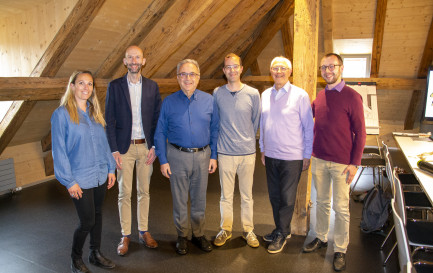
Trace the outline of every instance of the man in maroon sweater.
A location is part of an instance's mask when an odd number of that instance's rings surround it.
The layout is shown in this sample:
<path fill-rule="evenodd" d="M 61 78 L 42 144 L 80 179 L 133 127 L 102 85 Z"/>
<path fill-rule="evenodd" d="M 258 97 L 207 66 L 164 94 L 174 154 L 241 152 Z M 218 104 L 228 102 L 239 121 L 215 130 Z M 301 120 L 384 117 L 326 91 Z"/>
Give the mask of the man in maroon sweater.
<path fill-rule="evenodd" d="M 303 252 L 312 252 L 327 245 L 328 238 L 331 197 L 333 198 L 333 209 L 335 213 L 334 238 L 334 258 L 333 262 L 334 270 L 339 271 L 344 270 L 346 265 L 345 255 L 349 241 L 349 223 L 350 219 L 349 206 L 349 195 L 350 185 L 357 171 L 357 166 L 360 164 L 366 137 L 362 97 L 354 90 L 346 85 L 342 79 L 343 61 L 339 55 L 331 53 L 323 57 L 320 64 L 321 74 L 327 84 L 324 90 L 320 91 L 312 105 L 313 115 L 315 117 L 313 151 L 311 164 L 312 178 L 317 192 L 316 211 L 316 224 L 315 228 L 316 238 L 311 242 L 304 246 Z"/>

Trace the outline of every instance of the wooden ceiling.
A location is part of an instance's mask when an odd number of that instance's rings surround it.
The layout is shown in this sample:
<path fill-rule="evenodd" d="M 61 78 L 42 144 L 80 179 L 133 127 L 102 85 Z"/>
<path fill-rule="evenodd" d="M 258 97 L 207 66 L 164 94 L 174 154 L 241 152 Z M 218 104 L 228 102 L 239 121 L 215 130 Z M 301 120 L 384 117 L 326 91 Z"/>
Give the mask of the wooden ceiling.
<path fill-rule="evenodd" d="M 270 60 L 277 55 L 291 56 L 293 44 L 293 0 L 157 0 L 24 0 L 16 1 L 0 0 L 0 60 L 3 66 L 0 70 L 1 77 L 43 77 L 39 79 L 0 78 L 0 100 L 27 99 L 22 106 L 22 120 L 16 120 L 6 129 L 0 124 L 0 154 L 6 145 L 17 145 L 41 140 L 49 131 L 49 117 L 57 105 L 57 100 L 63 92 L 67 77 L 76 69 L 88 69 L 95 72 L 99 80 L 99 92 L 105 88 L 108 80 L 121 76 L 126 72 L 122 60 L 126 47 L 136 43 L 144 50 L 147 60 L 142 74 L 158 81 L 163 92 L 172 92 L 179 89 L 173 74 L 177 62 L 187 57 L 196 59 L 201 67 L 202 89 L 211 89 L 222 82 L 221 63 L 225 54 L 235 52 L 243 57 L 246 68 L 250 68 L 246 75 L 263 76 L 249 79 L 262 87 L 269 83 L 268 68 Z M 433 41 L 428 35 L 432 28 L 433 0 L 321 0 L 320 8 L 319 56 L 332 49 L 333 39 L 373 39 L 374 79 L 383 84 L 381 89 L 399 89 L 398 85 L 410 85 L 401 89 L 421 89 L 425 81 L 415 80 L 421 75 L 418 70 L 431 64 L 431 56 L 424 57 L 426 44 L 432 47 Z M 10 136 L 4 139 L 5 131 Z"/>

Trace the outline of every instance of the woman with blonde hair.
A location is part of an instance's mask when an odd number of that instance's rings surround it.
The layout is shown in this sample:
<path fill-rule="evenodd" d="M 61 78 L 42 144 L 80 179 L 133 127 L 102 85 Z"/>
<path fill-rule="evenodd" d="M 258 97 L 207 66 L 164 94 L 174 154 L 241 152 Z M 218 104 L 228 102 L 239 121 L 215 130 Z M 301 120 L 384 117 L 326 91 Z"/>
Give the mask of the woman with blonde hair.
<path fill-rule="evenodd" d="M 100 251 L 102 224 L 102 206 L 107 187 L 109 189 L 115 184 L 115 168 L 116 164 L 110 150 L 104 129 L 105 123 L 99 104 L 94 86 L 94 79 L 92 73 L 88 71 L 75 71 L 71 76 L 65 93 L 61 100 L 60 107 L 55 110 L 51 118 L 52 148 L 55 175 L 58 181 L 66 187 L 74 203 L 80 222 L 74 233 L 71 256 L 72 260 L 71 268 L 73 272 L 90 272 L 82 260 L 82 250 L 87 236 L 90 232 L 90 249 L 89 262 L 97 266 L 105 268 L 115 268 L 114 263 L 102 255 Z"/>

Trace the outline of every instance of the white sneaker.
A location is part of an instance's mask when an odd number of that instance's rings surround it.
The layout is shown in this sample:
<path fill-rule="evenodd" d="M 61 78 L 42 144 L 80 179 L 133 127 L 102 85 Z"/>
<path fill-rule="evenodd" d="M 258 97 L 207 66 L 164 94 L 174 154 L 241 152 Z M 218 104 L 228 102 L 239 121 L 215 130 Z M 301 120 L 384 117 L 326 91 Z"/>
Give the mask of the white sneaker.
<path fill-rule="evenodd" d="M 221 246 L 225 244 L 227 240 L 231 238 L 232 237 L 232 233 L 228 231 L 222 229 L 216 236 L 216 237 L 213 243 L 216 246 Z"/>
<path fill-rule="evenodd" d="M 251 232 L 245 232 L 243 233 L 242 238 L 246 240 L 247 244 L 251 247 L 255 248 L 259 247 L 259 242 L 256 236 L 253 231 L 249 231 Z"/>

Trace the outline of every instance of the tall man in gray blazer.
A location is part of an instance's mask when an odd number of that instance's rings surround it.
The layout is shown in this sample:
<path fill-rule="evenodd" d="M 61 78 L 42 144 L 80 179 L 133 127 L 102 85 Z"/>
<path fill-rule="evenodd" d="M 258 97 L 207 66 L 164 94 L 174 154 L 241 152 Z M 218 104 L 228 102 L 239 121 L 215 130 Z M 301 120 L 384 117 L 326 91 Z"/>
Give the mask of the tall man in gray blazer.
<path fill-rule="evenodd" d="M 105 116 L 107 125 L 106 130 L 109 144 L 117 165 L 117 177 L 119 184 L 119 190 L 118 203 L 122 237 L 117 249 L 118 255 L 123 256 L 128 252 L 131 234 L 131 196 L 134 165 L 136 166 L 137 206 L 137 213 L 139 236 L 139 241 L 149 248 L 155 248 L 159 245 L 152 237 L 148 230 L 149 200 L 150 202 L 149 188 L 153 167 L 153 162 L 156 158 L 154 148 L 154 134 L 161 106 L 161 99 L 157 83 L 141 75 L 141 69 L 145 64 L 146 60 L 143 55 L 143 51 L 138 46 L 129 46 L 122 63 L 129 69 L 126 75 L 110 82 L 107 92 Z"/>

